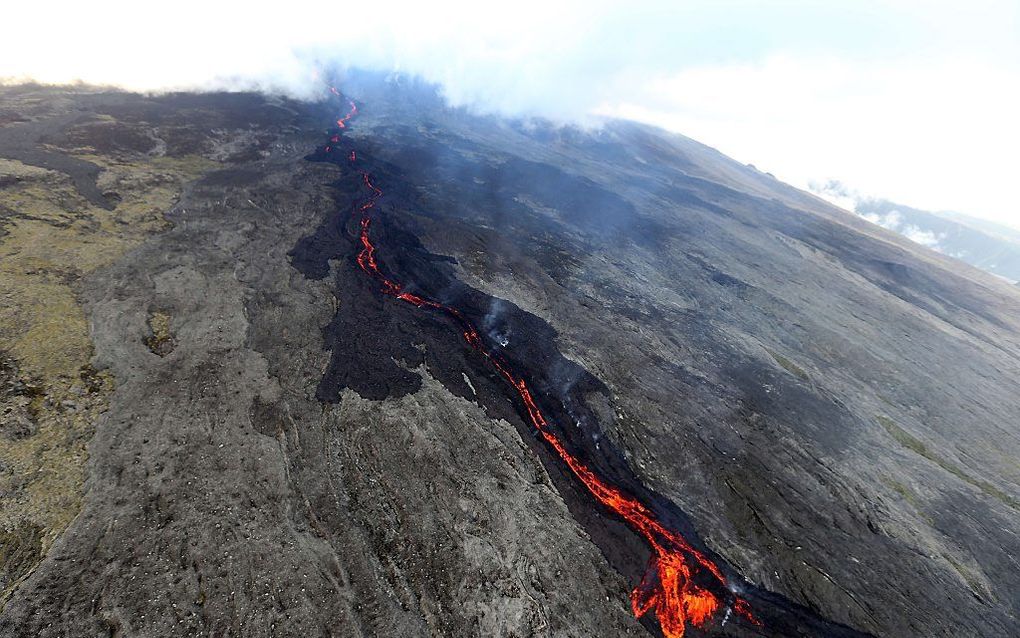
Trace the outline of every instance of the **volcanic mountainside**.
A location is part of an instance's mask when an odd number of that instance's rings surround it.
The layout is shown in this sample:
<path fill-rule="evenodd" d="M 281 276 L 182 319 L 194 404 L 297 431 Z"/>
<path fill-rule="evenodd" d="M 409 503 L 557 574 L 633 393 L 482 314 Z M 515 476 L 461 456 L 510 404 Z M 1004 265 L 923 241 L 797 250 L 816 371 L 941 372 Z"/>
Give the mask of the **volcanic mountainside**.
<path fill-rule="evenodd" d="M 249 94 L 143 96 L 82 88 L 0 88 L 0 409 L 0 636 L 691 636 L 996 636 L 1020 633 L 1020 468 L 1019 455 L 1020 290 L 918 246 L 687 139 L 634 123 L 609 122 L 594 131 L 482 116 L 447 107 L 430 86 L 354 73 L 316 105 Z"/>

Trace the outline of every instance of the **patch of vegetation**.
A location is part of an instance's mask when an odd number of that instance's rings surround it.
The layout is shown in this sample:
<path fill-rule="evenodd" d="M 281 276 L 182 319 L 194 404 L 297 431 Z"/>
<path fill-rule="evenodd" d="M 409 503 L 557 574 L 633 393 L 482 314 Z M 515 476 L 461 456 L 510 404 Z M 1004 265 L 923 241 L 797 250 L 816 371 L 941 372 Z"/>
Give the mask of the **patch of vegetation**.
<path fill-rule="evenodd" d="M 890 477 L 886 476 L 881 479 L 884 484 L 898 494 L 905 501 L 923 518 L 930 524 L 934 526 L 934 520 L 922 509 L 922 505 L 915 493 L 902 483 Z"/>
<path fill-rule="evenodd" d="M 783 355 L 771 349 L 766 348 L 767 351 L 777 363 L 787 371 L 806 383 L 809 379 L 809 375 L 805 371 Z"/>
<path fill-rule="evenodd" d="M 45 394 L 39 383 L 22 375 L 16 361 L 7 353 L 0 351 L 0 437 L 12 440 L 30 436 L 37 431 L 38 412 Z"/>
<path fill-rule="evenodd" d="M 891 478 L 885 478 L 883 482 L 889 487 L 899 494 L 906 501 L 916 508 L 918 506 L 918 502 L 913 492 L 908 489 L 905 485 Z"/>
<path fill-rule="evenodd" d="M 901 428 L 891 419 L 885 416 L 878 416 L 876 418 L 886 431 L 901 445 L 922 456 L 929 458 L 927 446 L 921 441 Z"/>
<path fill-rule="evenodd" d="M 21 580 L 34 569 L 42 555 L 42 540 L 43 530 L 39 526 L 29 523 L 23 523 L 9 531 L 0 528 L 0 604 L 6 599 Z"/>
<path fill-rule="evenodd" d="M 951 556 L 947 554 L 942 555 L 947 561 L 960 576 L 971 590 L 975 594 L 982 598 L 991 598 L 991 592 L 967 569 L 958 562 Z"/>
<path fill-rule="evenodd" d="M 0 440 L 0 501 L 0 610 L 16 580 L 30 572 L 81 508 L 88 443 L 113 387 L 112 377 L 89 366 L 93 352 L 87 318 L 75 292 L 83 276 L 108 265 L 152 235 L 169 227 L 164 215 L 176 201 L 184 185 L 220 164 L 201 157 L 151 157 L 120 149 L 117 157 L 94 155 L 87 157 L 103 168 L 96 185 L 117 205 L 111 210 L 95 206 L 83 197 L 66 174 L 0 158 L 0 334 L 0 352 L 5 353 L 3 371 L 10 382 L 0 406 L 0 417 L 11 421 L 0 428 Z M 168 316 L 154 316 L 150 321 L 154 351 L 165 353 L 172 344 Z"/>
<path fill-rule="evenodd" d="M 1020 510 L 1020 502 L 997 487 L 986 481 L 971 476 L 958 466 L 949 460 L 942 457 L 928 447 L 925 443 L 902 428 L 891 419 L 885 416 L 877 416 L 876 419 L 883 427 L 891 437 L 904 447 L 932 462 L 961 480 L 980 490 L 987 495 L 996 499 L 1008 506 L 1015 509 Z"/>
<path fill-rule="evenodd" d="M 170 330 L 171 317 L 165 313 L 159 312 L 154 312 L 149 316 L 148 323 L 150 333 L 145 339 L 146 346 L 156 355 L 163 357 L 172 352 L 175 346 L 175 341 Z"/>

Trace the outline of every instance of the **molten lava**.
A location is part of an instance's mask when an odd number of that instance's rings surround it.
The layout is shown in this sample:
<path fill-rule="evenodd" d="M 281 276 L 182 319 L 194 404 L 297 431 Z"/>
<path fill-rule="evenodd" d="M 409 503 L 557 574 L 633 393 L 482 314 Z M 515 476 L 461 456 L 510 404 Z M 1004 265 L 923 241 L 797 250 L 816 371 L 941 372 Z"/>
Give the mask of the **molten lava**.
<path fill-rule="evenodd" d="M 685 538 L 662 523 L 654 512 L 636 498 L 603 480 L 586 464 L 569 451 L 564 443 L 553 431 L 535 399 L 525 379 L 513 371 L 507 361 L 499 354 L 487 348 L 473 323 L 458 309 L 403 290 L 402 285 L 386 276 L 380 269 L 370 234 L 373 212 L 384 192 L 374 184 L 369 173 L 355 167 L 368 193 L 367 199 L 354 205 L 353 213 L 360 216 L 358 238 L 361 248 L 356 257 L 359 268 L 379 283 L 384 294 L 420 308 L 427 308 L 445 314 L 458 325 L 467 344 L 482 357 L 513 387 L 524 407 L 530 424 L 595 499 L 614 513 L 646 541 L 653 551 L 643 579 L 630 594 L 632 612 L 639 618 L 653 610 L 665 638 L 681 638 L 685 634 L 687 623 L 700 627 L 708 623 L 723 606 L 723 597 L 736 613 L 756 625 L 761 625 L 751 612 L 747 601 L 731 593 L 728 580 L 716 564 L 687 542 Z M 336 121 L 341 133 L 357 112 L 357 106 L 348 99 L 349 111 Z M 354 166 L 357 156 L 352 149 L 347 160 Z M 336 148 L 330 144 L 322 149 L 328 155 Z M 340 140 L 338 132 L 329 139 L 334 144 Z M 339 98 L 343 96 L 334 86 L 330 91 Z"/>

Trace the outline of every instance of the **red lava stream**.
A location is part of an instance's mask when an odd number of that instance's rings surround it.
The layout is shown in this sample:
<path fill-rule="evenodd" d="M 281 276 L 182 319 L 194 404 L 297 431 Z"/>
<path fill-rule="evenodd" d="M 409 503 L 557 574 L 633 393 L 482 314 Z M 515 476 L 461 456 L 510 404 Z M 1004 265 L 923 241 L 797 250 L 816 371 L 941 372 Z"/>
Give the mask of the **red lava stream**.
<path fill-rule="evenodd" d="M 360 269 L 379 283 L 384 294 L 415 306 L 446 314 L 457 323 L 467 344 L 480 355 L 512 386 L 525 407 L 530 424 L 595 499 L 614 513 L 647 542 L 653 553 L 644 577 L 630 594 L 631 607 L 637 618 L 653 610 L 665 638 L 681 638 L 685 633 L 688 621 L 694 627 L 703 627 L 723 609 L 722 596 L 694 582 L 715 582 L 711 589 L 730 591 L 728 580 L 718 566 L 688 542 L 682 535 L 667 527 L 651 509 L 634 497 L 602 479 L 584 462 L 572 454 L 552 430 L 550 424 L 537 404 L 526 380 L 515 372 L 504 358 L 486 347 L 473 323 L 457 308 L 405 291 L 400 283 L 386 276 L 379 266 L 370 233 L 373 215 L 383 191 L 374 184 L 370 173 L 356 167 L 357 156 L 352 150 L 347 159 L 359 174 L 369 194 L 367 199 L 354 207 L 354 213 L 359 216 L 359 239 L 361 247 L 356 259 Z M 336 121 L 339 131 L 331 137 L 324 151 L 330 153 L 351 119 L 358 114 L 356 105 L 348 99 L 349 111 Z M 753 624 L 761 626 L 744 598 L 733 596 L 732 610 Z M 343 97 L 334 86 L 330 91 L 337 97 Z"/>

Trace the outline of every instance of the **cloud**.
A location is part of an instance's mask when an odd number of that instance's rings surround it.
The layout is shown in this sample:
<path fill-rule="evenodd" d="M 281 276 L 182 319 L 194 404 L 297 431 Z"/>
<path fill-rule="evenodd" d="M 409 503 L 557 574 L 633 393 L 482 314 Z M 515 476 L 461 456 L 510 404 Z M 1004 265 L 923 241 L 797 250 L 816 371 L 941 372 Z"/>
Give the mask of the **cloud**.
<path fill-rule="evenodd" d="M 815 180 L 808 180 L 807 189 L 833 204 L 851 212 L 856 212 L 857 205 L 863 200 L 868 199 L 856 190 L 846 185 L 838 179 L 830 179 L 823 182 Z"/>
<path fill-rule="evenodd" d="M 875 212 L 866 212 L 869 203 L 881 202 L 881 200 L 864 195 L 859 191 L 837 180 L 829 180 L 823 183 L 813 182 L 809 183 L 809 190 L 829 201 L 851 212 L 870 222 L 903 235 L 914 242 L 945 253 L 942 242 L 946 237 L 945 233 L 937 233 L 907 222 L 900 211 L 892 209 L 879 213 Z"/>
<path fill-rule="evenodd" d="M 1020 131 L 1013 114 L 1020 112 L 1020 74 L 1016 69 L 962 55 L 940 59 L 850 60 L 820 57 L 813 59 L 774 56 L 758 63 L 686 69 L 648 86 L 626 103 L 607 109 L 606 113 L 652 122 L 682 132 L 803 188 L 814 180 L 832 178 L 859 185 L 868 192 L 930 210 L 957 209 L 1007 222 L 1020 223 L 1020 206 L 1013 185 Z"/>
<path fill-rule="evenodd" d="M 508 113 L 530 112 L 567 118 L 579 117 L 608 95 L 622 76 L 655 67 L 657 47 L 623 46 L 635 33 L 618 33 L 617 28 L 640 28 L 638 15 L 669 7 L 666 2 L 650 3 L 642 13 L 619 2 L 522 0 L 512 3 L 451 1 L 423 3 L 377 0 L 369 3 L 310 1 L 269 4 L 183 0 L 172 5 L 141 2 L 61 3 L 28 2 L 5 9 L 5 24 L 27 27 L 7 29 L 0 43 L 0 78 L 66 83 L 79 80 L 140 90 L 227 88 L 257 88 L 306 97 L 322 91 L 313 74 L 318 67 L 335 65 L 407 72 L 441 85 L 450 101 Z M 664 25 L 648 35 L 665 46 L 669 35 Z"/>
<path fill-rule="evenodd" d="M 39 1 L 5 7 L 5 35 L 0 41 L 0 77 L 59 83 L 81 80 L 141 90 L 233 88 L 275 91 L 306 98 L 322 94 L 314 70 L 331 65 L 402 71 L 439 84 L 451 102 L 488 111 L 574 121 L 598 113 L 642 119 L 683 133 L 803 187 L 811 179 L 835 177 L 897 200 L 932 209 L 954 208 L 999 219 L 1020 213 L 1011 184 L 1020 134 L 1013 115 L 1020 110 L 1020 45 L 1015 36 L 1020 10 L 1014 0 L 973 0 L 962 8 L 952 1 L 844 0 L 822 3 L 805 0 L 644 0 L 522 0 L 503 4 L 457 0 L 417 3 L 381 0 L 363 3 L 304 0 L 272 4 L 183 0 L 170 4 L 117 0 L 97 3 Z"/>
<path fill-rule="evenodd" d="M 945 238 L 945 234 L 922 229 L 916 225 L 905 222 L 898 210 L 891 210 L 882 214 L 861 214 L 861 217 L 873 223 L 903 235 L 912 241 L 936 250 L 943 251 L 941 241 Z"/>
<path fill-rule="evenodd" d="M 912 225 L 906 225 L 901 231 L 907 238 L 915 242 L 937 250 L 942 251 L 941 240 L 944 239 L 944 234 L 936 234 L 930 231 L 926 231 Z"/>

